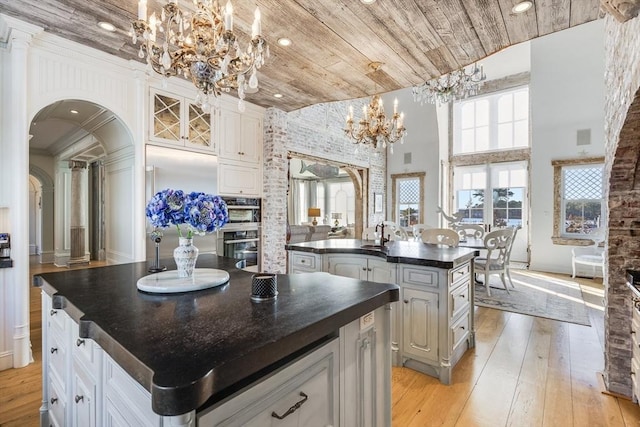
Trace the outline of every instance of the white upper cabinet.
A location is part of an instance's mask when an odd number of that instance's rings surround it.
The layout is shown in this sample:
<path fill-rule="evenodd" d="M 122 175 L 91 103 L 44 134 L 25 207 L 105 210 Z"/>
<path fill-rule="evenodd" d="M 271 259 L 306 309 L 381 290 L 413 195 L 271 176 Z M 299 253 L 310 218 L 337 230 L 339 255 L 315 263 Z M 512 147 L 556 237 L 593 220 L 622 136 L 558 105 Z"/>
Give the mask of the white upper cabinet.
<path fill-rule="evenodd" d="M 176 146 L 198 151 L 215 152 L 215 145 L 212 139 L 212 129 L 211 114 L 204 112 L 190 99 L 152 88 L 150 92 L 151 100 L 150 110 L 151 114 L 149 130 L 149 141 L 166 145 Z"/>
<path fill-rule="evenodd" d="M 242 114 L 236 111 L 229 109 L 221 109 L 220 128 L 221 133 L 220 138 L 221 143 L 219 155 L 222 158 L 227 160 L 258 164 L 262 157 L 262 117 L 252 113 L 247 112 Z"/>

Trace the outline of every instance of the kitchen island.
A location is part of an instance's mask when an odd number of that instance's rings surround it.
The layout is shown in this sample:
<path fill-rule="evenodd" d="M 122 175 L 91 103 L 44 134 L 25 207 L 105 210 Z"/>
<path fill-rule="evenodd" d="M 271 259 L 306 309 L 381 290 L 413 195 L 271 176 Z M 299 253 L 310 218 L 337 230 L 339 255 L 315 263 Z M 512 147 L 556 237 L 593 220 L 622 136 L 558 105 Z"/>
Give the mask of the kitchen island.
<path fill-rule="evenodd" d="M 322 273 L 277 277 L 279 294 L 273 302 L 251 302 L 251 274 L 235 267 L 236 260 L 201 254 L 196 267 L 221 269 L 229 272 L 229 283 L 202 291 L 173 294 L 149 294 L 136 290 L 136 280 L 149 274 L 145 262 L 44 274 L 35 280 L 43 287 L 43 401 L 41 421 L 43 425 L 261 425 L 263 416 L 270 418 L 293 413 L 308 425 L 387 425 L 390 421 L 390 358 L 389 303 L 398 300 L 398 286 L 391 284 L 381 284 L 344 278 Z"/>
<path fill-rule="evenodd" d="M 473 267 L 473 258 L 478 254 L 477 250 L 460 247 L 446 247 L 413 241 L 391 241 L 382 246 L 374 244 L 376 242 L 353 239 L 331 239 L 320 241 L 288 244 L 288 273 L 301 273 L 318 271 L 375 282 L 395 283 L 400 286 L 400 302 L 393 304 L 392 323 L 392 357 L 394 365 L 403 365 L 439 378 L 442 383 L 449 384 L 453 367 L 467 350 L 475 346 Z"/>

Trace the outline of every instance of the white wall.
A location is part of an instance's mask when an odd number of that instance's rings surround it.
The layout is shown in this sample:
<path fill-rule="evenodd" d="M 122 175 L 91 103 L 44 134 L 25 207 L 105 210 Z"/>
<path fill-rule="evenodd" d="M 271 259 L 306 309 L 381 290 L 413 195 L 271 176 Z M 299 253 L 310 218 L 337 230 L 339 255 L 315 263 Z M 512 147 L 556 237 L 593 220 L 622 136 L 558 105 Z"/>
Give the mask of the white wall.
<path fill-rule="evenodd" d="M 604 20 L 599 20 L 540 38 L 531 41 L 531 68 L 530 95 L 532 126 L 531 176 L 531 268 L 535 270 L 569 273 L 571 268 L 571 246 L 555 245 L 550 241 L 553 231 L 553 175 L 552 160 L 604 155 Z M 576 146 L 576 132 L 581 129 L 591 129 L 591 145 Z"/>
<path fill-rule="evenodd" d="M 425 189 L 423 211 L 425 224 L 438 225 L 437 202 L 439 198 L 440 154 L 438 135 L 438 125 L 436 115 L 436 106 L 429 104 L 421 105 L 413 100 L 412 89 L 408 88 L 388 93 L 382 96 L 388 117 L 392 114 L 393 99 L 398 98 L 398 110 L 405 113 L 405 125 L 407 133 L 403 144 L 395 143 L 393 147 L 394 153 L 387 152 L 387 190 L 386 205 L 387 219 L 391 221 L 392 203 L 392 184 L 391 175 L 415 172 L 425 172 Z M 407 153 L 411 155 L 411 163 L 404 164 L 404 158 Z"/>

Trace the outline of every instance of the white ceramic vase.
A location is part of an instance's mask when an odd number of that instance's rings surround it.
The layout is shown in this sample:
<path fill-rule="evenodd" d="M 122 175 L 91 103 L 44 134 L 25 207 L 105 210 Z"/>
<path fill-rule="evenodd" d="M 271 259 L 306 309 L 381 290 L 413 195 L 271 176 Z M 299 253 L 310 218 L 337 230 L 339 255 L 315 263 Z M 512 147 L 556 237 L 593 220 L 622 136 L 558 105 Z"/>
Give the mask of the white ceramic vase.
<path fill-rule="evenodd" d="M 198 248 L 193 245 L 193 239 L 189 238 L 179 237 L 179 246 L 174 249 L 174 259 L 177 267 L 178 277 L 182 278 L 192 277 L 199 251 Z"/>

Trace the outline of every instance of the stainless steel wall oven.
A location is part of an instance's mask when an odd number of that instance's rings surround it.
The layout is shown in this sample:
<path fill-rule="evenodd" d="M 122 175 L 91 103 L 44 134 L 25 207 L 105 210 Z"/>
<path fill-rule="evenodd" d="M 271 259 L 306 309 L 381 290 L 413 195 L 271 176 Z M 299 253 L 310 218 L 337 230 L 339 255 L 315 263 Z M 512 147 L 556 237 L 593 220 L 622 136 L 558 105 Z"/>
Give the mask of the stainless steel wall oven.
<path fill-rule="evenodd" d="M 228 257 L 246 260 L 246 265 L 251 266 L 258 265 L 260 268 L 260 252 L 261 216 L 260 212 L 261 202 L 260 198 L 249 198 L 227 197 L 222 196 L 228 206 L 229 216 L 229 221 L 222 229 L 218 230 L 217 254 Z"/>

